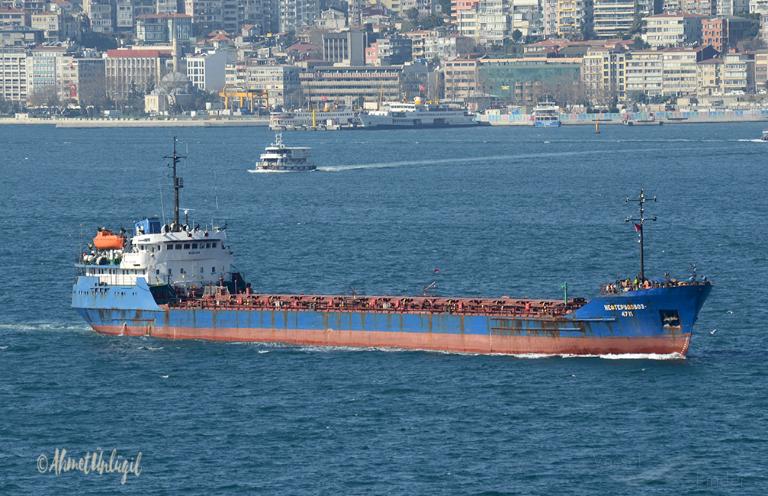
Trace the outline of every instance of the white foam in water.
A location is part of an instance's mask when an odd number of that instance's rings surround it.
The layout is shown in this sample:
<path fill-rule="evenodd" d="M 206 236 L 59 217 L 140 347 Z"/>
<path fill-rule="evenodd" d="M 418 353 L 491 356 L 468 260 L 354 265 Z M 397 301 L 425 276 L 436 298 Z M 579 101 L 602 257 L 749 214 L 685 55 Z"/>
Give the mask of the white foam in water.
<path fill-rule="evenodd" d="M 423 352 L 453 355 L 476 356 L 497 356 L 524 359 L 569 358 L 597 358 L 609 360 L 684 360 L 686 357 L 679 353 L 664 354 L 644 353 L 609 354 L 598 355 L 592 354 L 587 355 L 581 354 L 561 354 L 527 353 L 516 354 L 500 353 L 484 353 L 418 349 L 366 347 L 313 346 L 302 346 L 296 348 L 300 351 L 313 352 L 331 352 L 335 351 L 354 352 L 366 351 L 393 352 Z"/>
<path fill-rule="evenodd" d="M 648 354 L 633 354 L 629 353 L 627 354 L 615 354 L 599 355 L 600 358 L 614 360 L 629 359 L 638 360 L 636 359 L 659 360 L 684 360 L 685 356 L 679 353 L 663 354 L 656 354 L 652 353 Z"/>
<path fill-rule="evenodd" d="M 40 323 L 6 323 L 0 324 L 0 331 L 6 330 L 17 331 L 90 331 L 91 329 L 87 324 L 57 323 L 42 322 Z"/>
<path fill-rule="evenodd" d="M 426 166 L 446 164 L 457 164 L 481 162 L 493 161 L 514 160 L 540 159 L 550 157 L 557 157 L 602 154 L 603 150 L 587 150 L 520 154 L 495 155 L 489 156 L 424 160 L 416 160 L 400 161 L 380 163 L 356 164 L 333 166 L 321 166 L 317 168 L 318 171 L 327 172 L 342 172 L 354 170 L 393 168 L 408 166 Z M 640 148 L 642 149 L 626 149 L 622 150 L 623 153 L 648 152 L 648 149 Z M 694 151 L 699 150 L 694 148 L 686 149 L 675 149 L 675 151 Z"/>

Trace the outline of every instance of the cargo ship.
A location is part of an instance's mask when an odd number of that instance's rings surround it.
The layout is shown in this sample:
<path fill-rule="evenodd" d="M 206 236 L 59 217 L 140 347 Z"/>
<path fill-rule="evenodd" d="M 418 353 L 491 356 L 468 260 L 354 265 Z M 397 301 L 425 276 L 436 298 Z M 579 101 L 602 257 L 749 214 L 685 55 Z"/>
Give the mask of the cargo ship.
<path fill-rule="evenodd" d="M 174 189 L 174 217 L 168 225 L 155 218 L 145 218 L 135 223 L 131 232 L 114 233 L 102 227 L 76 262 L 77 274 L 72 293 L 72 306 L 96 332 L 111 335 L 324 346 L 385 349 L 406 349 L 485 354 L 550 355 L 658 354 L 686 356 L 697 316 L 712 288 L 710 281 L 694 275 L 683 281 L 667 277 L 656 280 L 645 278 L 643 252 L 643 228 L 647 219 L 644 214 L 645 194 L 639 195 L 640 217 L 632 219 L 641 241 L 640 273 L 636 277 L 603 285 L 598 295 L 588 301 L 582 298 L 532 299 L 503 296 L 488 298 L 435 297 L 425 293 L 418 296 L 386 296 L 271 294 L 257 291 L 232 267 L 233 253 L 224 227 L 201 228 L 180 220 L 179 198 L 183 183 L 176 170 L 181 157 L 176 153 L 176 143 L 170 158 Z"/>

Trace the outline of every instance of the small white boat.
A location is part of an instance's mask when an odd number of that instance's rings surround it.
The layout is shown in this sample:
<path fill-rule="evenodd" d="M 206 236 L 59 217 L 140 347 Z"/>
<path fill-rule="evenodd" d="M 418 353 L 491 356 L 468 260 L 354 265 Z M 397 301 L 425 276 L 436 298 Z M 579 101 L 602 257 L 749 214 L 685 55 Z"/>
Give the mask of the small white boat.
<path fill-rule="evenodd" d="M 316 166 L 310 161 L 310 148 L 306 147 L 289 147 L 284 145 L 281 133 L 276 133 L 274 142 L 265 148 L 265 152 L 261 154 L 255 169 L 248 171 L 254 173 L 261 172 L 303 172 L 316 170 Z"/>
<path fill-rule="evenodd" d="M 764 130 L 763 129 L 762 134 L 760 139 L 763 141 L 768 141 L 768 130 Z"/>

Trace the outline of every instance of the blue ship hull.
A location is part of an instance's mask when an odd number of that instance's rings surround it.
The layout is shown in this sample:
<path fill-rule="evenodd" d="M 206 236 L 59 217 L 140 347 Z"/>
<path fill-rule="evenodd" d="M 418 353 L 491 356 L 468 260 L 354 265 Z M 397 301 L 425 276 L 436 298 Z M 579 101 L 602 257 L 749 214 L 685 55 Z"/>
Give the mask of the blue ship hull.
<path fill-rule="evenodd" d="M 95 331 L 107 334 L 152 336 L 157 338 L 271 342 L 306 345 L 396 348 L 481 353 L 594 355 L 614 353 L 621 354 L 633 353 L 686 354 L 698 314 L 712 287 L 707 283 L 653 288 L 599 296 L 572 312 L 557 316 L 536 315 L 468 314 L 450 312 L 353 310 L 347 311 L 331 311 L 249 308 L 245 303 L 214 302 L 196 307 L 157 304 L 143 279 L 135 286 L 104 286 L 94 277 L 80 276 L 73 289 L 72 305 Z"/>

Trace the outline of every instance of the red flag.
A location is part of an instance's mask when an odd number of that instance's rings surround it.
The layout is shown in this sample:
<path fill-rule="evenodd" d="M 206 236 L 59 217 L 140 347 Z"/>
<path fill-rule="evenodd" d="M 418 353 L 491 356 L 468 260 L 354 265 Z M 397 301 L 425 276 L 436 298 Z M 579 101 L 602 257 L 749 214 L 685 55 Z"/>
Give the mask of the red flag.
<path fill-rule="evenodd" d="M 634 226 L 636 232 L 641 232 L 643 228 L 642 224 L 639 224 L 635 223 Z"/>
<path fill-rule="evenodd" d="M 440 270 L 437 266 L 434 270 L 434 273 L 439 273 L 440 271 Z"/>

